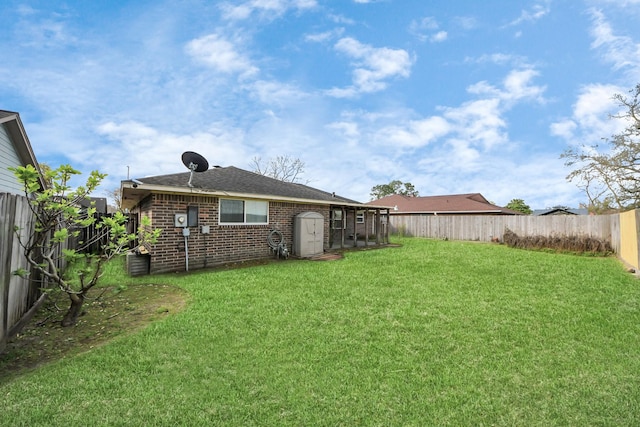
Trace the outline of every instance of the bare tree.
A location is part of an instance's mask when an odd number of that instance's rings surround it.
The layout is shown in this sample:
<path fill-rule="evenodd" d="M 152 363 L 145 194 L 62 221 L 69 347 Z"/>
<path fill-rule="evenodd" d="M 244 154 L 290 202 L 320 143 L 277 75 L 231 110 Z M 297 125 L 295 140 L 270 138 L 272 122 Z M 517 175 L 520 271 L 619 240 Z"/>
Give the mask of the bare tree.
<path fill-rule="evenodd" d="M 597 145 L 581 147 L 565 151 L 561 157 L 565 159 L 565 166 L 576 167 L 567 177 L 568 180 L 577 182 L 578 187 L 585 191 L 591 206 L 607 207 L 615 207 L 620 210 L 640 207 L 640 83 L 630 91 L 631 98 L 616 93 L 613 97 L 621 107 L 626 107 L 626 112 L 610 117 L 623 120 L 628 124 L 622 132 L 604 140 L 608 144 L 603 148 Z"/>
<path fill-rule="evenodd" d="M 121 190 L 119 187 L 114 189 L 105 191 L 108 198 L 109 199 L 113 201 L 113 205 L 109 205 L 110 209 L 112 206 L 116 213 L 122 211 L 122 195 Z"/>
<path fill-rule="evenodd" d="M 252 158 L 251 166 L 253 172 L 285 182 L 300 182 L 300 175 L 304 174 L 305 163 L 298 158 L 293 158 L 287 155 L 283 155 L 264 161 L 258 156 Z"/>

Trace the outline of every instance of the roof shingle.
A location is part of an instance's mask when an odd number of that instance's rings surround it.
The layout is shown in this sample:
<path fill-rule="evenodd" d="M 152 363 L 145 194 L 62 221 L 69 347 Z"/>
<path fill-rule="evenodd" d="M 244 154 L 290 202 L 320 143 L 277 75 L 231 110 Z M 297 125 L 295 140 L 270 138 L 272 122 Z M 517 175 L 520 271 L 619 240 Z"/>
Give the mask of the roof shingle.
<path fill-rule="evenodd" d="M 359 202 L 301 184 L 286 182 L 230 166 L 228 167 L 216 167 L 200 173 L 194 173 L 192 181 L 193 188 L 209 191 L 217 191 L 271 196 L 336 202 L 355 203 Z M 141 178 L 137 180 L 146 184 L 188 188 L 190 172 Z"/>
<path fill-rule="evenodd" d="M 414 197 L 405 196 L 396 194 L 385 197 L 369 203 L 376 204 L 394 206 L 398 209 L 391 210 L 391 214 L 421 213 L 426 214 L 503 214 L 514 215 L 520 213 L 494 205 L 487 200 L 479 193 L 471 193 L 469 194 L 448 195 L 436 196 Z"/>

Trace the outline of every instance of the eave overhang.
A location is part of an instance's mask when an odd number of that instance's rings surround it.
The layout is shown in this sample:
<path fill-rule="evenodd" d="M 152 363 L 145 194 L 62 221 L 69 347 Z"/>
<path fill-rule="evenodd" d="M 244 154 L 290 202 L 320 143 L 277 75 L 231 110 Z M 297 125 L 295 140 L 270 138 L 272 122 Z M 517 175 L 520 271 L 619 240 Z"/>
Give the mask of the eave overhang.
<path fill-rule="evenodd" d="M 231 198 L 261 200 L 276 202 L 287 202 L 299 204 L 311 204 L 327 206 L 342 206 L 346 207 L 359 208 L 363 210 L 388 209 L 392 211 L 393 207 L 385 206 L 378 206 L 354 202 L 350 202 L 337 199 L 335 200 L 322 200 L 290 197 L 275 195 L 234 192 L 213 190 L 208 190 L 190 187 L 158 185 L 143 183 L 137 183 L 133 181 L 121 181 L 122 204 L 122 208 L 131 210 L 135 207 L 143 200 L 154 193 L 159 194 L 168 194 Z"/>

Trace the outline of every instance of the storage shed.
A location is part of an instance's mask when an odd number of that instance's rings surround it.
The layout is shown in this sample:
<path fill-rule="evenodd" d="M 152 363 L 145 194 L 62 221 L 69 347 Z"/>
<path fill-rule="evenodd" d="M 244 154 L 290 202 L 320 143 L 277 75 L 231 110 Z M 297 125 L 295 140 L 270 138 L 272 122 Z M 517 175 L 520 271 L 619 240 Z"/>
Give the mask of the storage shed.
<path fill-rule="evenodd" d="M 324 243 L 324 217 L 319 213 L 310 211 L 301 213 L 296 216 L 294 220 L 294 233 L 293 237 L 294 241 L 293 245 L 294 255 L 301 257 L 310 257 L 324 253 L 323 241 Z"/>

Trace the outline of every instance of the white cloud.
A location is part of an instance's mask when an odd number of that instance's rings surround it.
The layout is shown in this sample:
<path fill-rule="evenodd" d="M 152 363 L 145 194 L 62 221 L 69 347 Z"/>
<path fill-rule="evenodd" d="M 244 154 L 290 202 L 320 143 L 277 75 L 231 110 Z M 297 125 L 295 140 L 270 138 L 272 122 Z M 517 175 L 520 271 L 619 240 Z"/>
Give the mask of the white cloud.
<path fill-rule="evenodd" d="M 522 10 L 520 16 L 516 19 L 508 24 L 508 26 L 515 26 L 520 24 L 524 22 L 534 22 L 542 18 L 547 15 L 551 11 L 548 5 L 548 1 L 545 2 L 540 4 L 536 4 L 529 10 Z"/>
<path fill-rule="evenodd" d="M 504 81 L 505 93 L 504 98 L 510 101 L 524 99 L 531 99 L 540 102 L 544 102 L 542 95 L 547 88 L 544 86 L 531 85 L 532 80 L 540 74 L 532 69 L 525 69 L 523 70 L 515 70 L 509 73 Z"/>
<path fill-rule="evenodd" d="M 606 5 L 611 5 L 616 6 L 620 8 L 625 8 L 630 6 L 639 5 L 640 5 L 640 0 L 592 0 L 596 3 L 600 3 Z"/>
<path fill-rule="evenodd" d="M 274 19 L 282 15 L 291 9 L 301 11 L 315 8 L 317 5 L 317 0 L 251 0 L 238 4 L 234 4 L 230 2 L 224 2 L 219 5 L 225 19 L 235 21 L 249 19 L 253 14 L 258 14 L 261 18 Z"/>
<path fill-rule="evenodd" d="M 292 105 L 308 97 L 309 95 L 297 87 L 291 84 L 282 83 L 275 81 L 268 81 L 260 80 L 247 85 L 246 88 L 261 102 L 268 105 Z"/>
<path fill-rule="evenodd" d="M 621 131 L 625 124 L 620 120 L 611 120 L 609 116 L 620 112 L 620 108 L 612 98 L 615 93 L 624 93 L 623 89 L 614 85 L 592 84 L 583 87 L 574 104 L 571 117 L 562 119 L 550 125 L 550 131 L 552 135 L 564 138 L 570 145 L 598 144 L 602 138 L 607 138 Z"/>
<path fill-rule="evenodd" d="M 601 52 L 606 60 L 611 63 L 616 70 L 625 69 L 633 74 L 634 78 L 640 77 L 640 43 L 636 43 L 631 37 L 615 35 L 614 31 L 602 12 L 594 9 L 591 10 L 592 22 L 591 34 L 593 38 L 592 48 L 597 49 Z"/>
<path fill-rule="evenodd" d="M 241 132 L 225 126 L 212 126 L 208 129 L 187 134 L 177 134 L 161 131 L 153 127 L 134 121 L 125 122 L 106 122 L 98 126 L 95 131 L 101 137 L 112 142 L 107 144 L 79 147 L 75 155 L 79 160 L 83 158 L 99 158 L 102 165 L 100 169 L 110 175 L 107 185 L 115 188 L 124 174 L 123 168 L 129 166 L 131 178 L 137 178 L 165 173 L 185 172 L 181 162 L 181 154 L 185 151 L 195 151 L 203 155 L 211 165 L 219 164 L 225 166 L 242 164 L 250 157 L 240 144 L 244 136 Z"/>
<path fill-rule="evenodd" d="M 440 42 L 445 41 L 448 37 L 448 33 L 445 31 L 439 31 L 430 37 L 430 41 L 435 42 Z"/>
<path fill-rule="evenodd" d="M 410 148 L 416 148 L 424 146 L 444 136 L 450 132 L 452 126 L 444 117 L 434 116 L 419 120 L 414 120 L 398 125 L 392 125 L 384 127 L 377 131 L 376 138 L 378 144 L 391 144 L 396 147 L 401 148 L 407 147 Z"/>
<path fill-rule="evenodd" d="M 185 49 L 188 54 L 198 61 L 208 65 L 217 70 L 224 73 L 239 73 L 246 76 L 258 73 L 258 68 L 252 65 L 251 60 L 238 51 L 232 42 L 216 34 L 212 34 L 189 41 Z"/>
<path fill-rule="evenodd" d="M 353 86 L 345 88 L 336 88 L 327 92 L 330 96 L 339 97 L 350 97 L 362 93 L 368 93 L 380 91 L 387 87 L 386 80 L 396 77 L 409 77 L 413 60 L 407 51 L 401 49 L 377 48 L 362 43 L 350 37 L 346 37 L 339 40 L 334 46 L 337 51 L 346 55 L 352 59 L 352 64 L 355 68 L 352 73 L 353 79 Z"/>
<path fill-rule="evenodd" d="M 486 149 L 490 149 L 497 145 L 505 143 L 508 139 L 506 132 L 506 123 L 502 116 L 503 112 L 501 106 L 500 99 L 496 98 L 486 98 L 463 103 L 460 107 L 450 108 L 444 108 L 444 117 L 449 121 L 460 139 L 480 145 Z"/>
<path fill-rule="evenodd" d="M 344 32 L 344 28 L 337 28 L 332 30 L 324 32 L 318 33 L 313 33 L 305 35 L 305 40 L 311 42 L 316 42 L 320 43 L 332 40 L 341 36 Z"/>
<path fill-rule="evenodd" d="M 45 13 L 33 8 L 29 6 L 24 5 L 17 8 L 17 13 L 20 17 L 20 22 L 16 33 L 18 37 L 18 43 L 24 47 L 40 49 L 60 49 L 81 44 L 80 40 L 74 33 L 73 29 L 69 24 L 69 18 L 66 14 L 58 13 Z"/>
<path fill-rule="evenodd" d="M 502 66 L 506 65 L 510 65 L 514 67 L 523 69 L 532 68 L 525 57 L 517 55 L 501 53 L 493 53 L 491 54 L 484 54 L 477 57 L 466 57 L 464 61 L 467 63 L 472 63 L 483 64 L 488 63 Z"/>
<path fill-rule="evenodd" d="M 429 16 L 421 18 L 420 20 L 413 20 L 410 25 L 410 31 L 415 32 L 426 30 L 437 30 L 439 27 L 437 20 L 434 17 Z"/>
<path fill-rule="evenodd" d="M 479 82 L 470 86 L 467 91 L 475 94 L 495 96 L 506 102 L 514 102 L 523 99 L 530 99 L 542 103 L 544 102 L 543 94 L 546 90 L 546 86 L 539 86 L 531 84 L 534 78 L 540 74 L 535 70 L 527 67 L 527 69 L 517 69 L 513 70 L 507 75 L 503 81 L 503 89 L 495 87 L 484 81 Z"/>
<path fill-rule="evenodd" d="M 361 135 L 358 124 L 354 122 L 340 121 L 338 122 L 334 122 L 327 125 L 326 128 L 331 131 L 338 135 L 347 141 L 349 145 L 353 145 L 357 143 Z"/>
<path fill-rule="evenodd" d="M 413 20 L 409 27 L 409 32 L 421 41 L 441 42 L 446 40 L 448 37 L 448 32 L 441 30 L 439 32 L 439 25 L 437 21 L 434 17 L 428 16 L 422 18 L 419 20 Z"/>
<path fill-rule="evenodd" d="M 551 133 L 552 135 L 561 137 L 565 139 L 570 140 L 574 138 L 574 133 L 577 127 L 577 123 L 570 119 L 565 119 L 558 122 L 552 123 L 550 127 Z"/>

